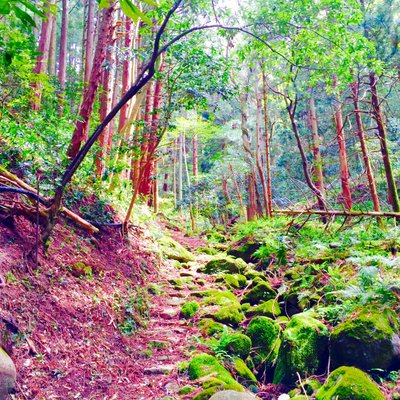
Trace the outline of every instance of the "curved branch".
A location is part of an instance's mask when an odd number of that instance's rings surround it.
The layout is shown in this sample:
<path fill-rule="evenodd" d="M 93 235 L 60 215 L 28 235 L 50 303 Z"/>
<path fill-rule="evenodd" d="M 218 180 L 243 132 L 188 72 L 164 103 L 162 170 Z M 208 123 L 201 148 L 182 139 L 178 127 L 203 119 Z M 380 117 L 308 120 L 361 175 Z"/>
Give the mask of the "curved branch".
<path fill-rule="evenodd" d="M 30 191 L 24 189 L 16 188 L 5 186 L 0 186 L 0 193 L 16 193 L 25 195 L 38 202 L 48 207 L 48 203 L 39 196 L 36 194 Z"/>

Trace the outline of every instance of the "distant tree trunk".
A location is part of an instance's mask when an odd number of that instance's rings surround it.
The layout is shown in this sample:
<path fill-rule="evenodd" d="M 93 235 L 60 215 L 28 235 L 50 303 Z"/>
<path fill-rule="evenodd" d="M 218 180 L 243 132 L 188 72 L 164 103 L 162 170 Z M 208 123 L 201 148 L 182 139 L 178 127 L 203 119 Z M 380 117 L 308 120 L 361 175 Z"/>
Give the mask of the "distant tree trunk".
<path fill-rule="evenodd" d="M 242 217 L 244 222 L 248 221 L 247 220 L 247 216 L 246 209 L 244 205 L 243 198 L 240 190 L 232 164 L 229 164 L 229 168 L 231 172 L 236 194 L 238 198 L 240 208 Z"/>
<path fill-rule="evenodd" d="M 77 155 L 83 141 L 87 139 L 89 119 L 91 115 L 102 72 L 102 66 L 105 60 L 107 45 L 111 43 L 114 26 L 113 25 L 113 18 L 114 6 L 101 10 L 100 34 L 96 48 L 94 63 L 91 70 L 90 83 L 85 90 L 79 113 L 79 119 L 76 123 L 76 127 L 74 131 L 70 145 L 66 154 L 72 159 Z"/>
<path fill-rule="evenodd" d="M 248 188 L 249 202 L 247 208 L 247 221 L 251 221 L 255 219 L 257 214 L 256 193 L 255 188 L 256 183 L 255 181 L 255 177 L 252 173 L 247 175 Z"/>
<path fill-rule="evenodd" d="M 272 216 L 272 194 L 271 171 L 270 146 L 270 142 L 268 122 L 268 113 L 267 90 L 267 86 L 266 75 L 262 67 L 263 92 L 264 124 L 265 150 L 265 162 L 266 170 L 267 192 L 267 201 L 268 207 L 267 212 L 267 216 L 270 217 Z"/>
<path fill-rule="evenodd" d="M 262 110 L 261 97 L 256 93 L 256 106 L 257 110 L 256 127 L 256 156 L 255 154 L 256 165 L 260 179 L 262 187 L 263 193 L 263 200 L 265 211 L 265 216 L 268 218 L 270 215 L 270 206 L 268 200 L 268 191 L 266 179 L 262 166 L 261 158 L 260 153 L 260 143 L 261 137 L 260 133 L 261 123 L 261 118 Z"/>
<path fill-rule="evenodd" d="M 380 212 L 381 210 L 374 177 L 373 170 L 370 161 L 369 154 L 367 146 L 364 135 L 364 129 L 360 111 L 358 99 L 359 95 L 359 83 L 352 83 L 351 87 L 353 99 L 354 109 L 357 127 L 357 133 L 360 143 L 363 158 L 368 180 L 370 191 L 371 196 L 374 206 L 374 211 Z"/>
<path fill-rule="evenodd" d="M 95 0 L 87 0 L 87 14 L 85 30 L 85 35 L 84 58 L 84 82 L 88 83 L 90 79 L 92 66 L 93 66 L 94 47 L 95 29 Z"/>
<path fill-rule="evenodd" d="M 183 200 L 183 133 L 180 133 L 178 139 L 178 152 L 179 150 L 178 157 L 178 171 L 177 192 L 177 200 L 180 204 L 179 206 L 181 209 L 181 204 Z"/>
<path fill-rule="evenodd" d="M 157 161 L 155 161 L 154 164 L 154 175 L 152 192 L 153 208 L 154 213 L 157 214 L 158 212 L 158 191 L 157 172 Z"/>
<path fill-rule="evenodd" d="M 388 191 L 388 199 L 394 212 L 400 212 L 400 203 L 394 175 L 387 143 L 387 137 L 386 128 L 377 89 L 377 79 L 374 72 L 371 72 L 369 76 L 371 93 L 372 110 L 373 116 L 377 124 L 377 128 L 381 151 L 387 183 Z"/>
<path fill-rule="evenodd" d="M 48 68 L 48 74 L 51 76 L 56 76 L 56 61 L 57 39 L 57 34 L 56 17 L 53 15 L 54 20 L 52 24 L 51 31 L 51 36 L 49 49 Z"/>
<path fill-rule="evenodd" d="M 346 210 L 350 210 L 352 207 L 352 200 L 350 187 L 349 180 L 349 172 L 347 158 L 346 143 L 342 111 L 340 104 L 334 111 L 334 120 L 336 129 L 339 152 L 340 174 L 342 190 L 343 204 Z"/>
<path fill-rule="evenodd" d="M 59 101 L 60 103 L 59 112 L 60 118 L 63 114 L 64 102 L 64 93 L 66 85 L 66 63 L 67 57 L 68 25 L 69 7 L 68 0 L 62 0 L 62 13 L 61 34 L 60 43 L 59 62 L 58 79 L 60 84 L 61 90 L 59 94 Z"/>
<path fill-rule="evenodd" d="M 52 31 L 55 19 L 54 14 L 46 13 L 46 18 L 42 22 L 40 38 L 39 42 L 38 51 L 39 55 L 37 57 L 35 66 L 33 72 L 36 74 L 43 74 L 47 71 Z M 42 90 L 42 85 L 39 79 L 33 86 L 34 90 L 34 98 L 31 105 L 32 110 L 39 111 L 41 106 Z M 54 4 L 54 0 L 49 0 L 49 5 Z"/>
<path fill-rule="evenodd" d="M 317 198 L 319 204 L 323 204 L 326 209 L 325 200 L 321 192 L 314 184 L 310 175 L 309 170 L 307 158 L 303 146 L 295 117 L 297 106 L 297 99 L 294 100 L 287 100 L 287 110 L 292 127 L 293 132 L 295 136 L 296 141 L 300 154 L 302 162 L 303 171 L 307 184 L 313 193 Z"/>
<path fill-rule="evenodd" d="M 310 124 L 312 132 L 312 147 L 314 159 L 314 169 L 315 185 L 321 194 L 320 198 L 317 198 L 319 209 L 323 210 L 326 208 L 325 199 L 325 192 L 323 172 L 322 163 L 322 159 L 320 151 L 320 140 L 318 132 L 318 125 L 314 99 L 312 96 L 309 100 L 310 114 Z"/>

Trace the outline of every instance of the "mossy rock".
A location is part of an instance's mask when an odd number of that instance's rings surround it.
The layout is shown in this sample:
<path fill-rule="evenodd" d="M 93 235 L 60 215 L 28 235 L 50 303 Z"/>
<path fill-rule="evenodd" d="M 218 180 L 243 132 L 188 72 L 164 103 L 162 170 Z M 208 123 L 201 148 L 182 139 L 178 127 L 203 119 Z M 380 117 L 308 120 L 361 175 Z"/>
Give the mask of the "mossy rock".
<path fill-rule="evenodd" d="M 189 319 L 193 317 L 198 310 L 200 306 L 199 305 L 197 302 L 188 302 L 183 305 L 181 309 L 180 314 L 183 318 Z"/>
<path fill-rule="evenodd" d="M 82 262 L 78 262 L 68 267 L 68 268 L 73 276 L 80 278 L 78 277 L 88 277 L 92 276 L 93 272 L 93 271 L 92 267 Z"/>
<path fill-rule="evenodd" d="M 258 369 L 262 366 L 269 369 L 273 364 L 278 352 L 280 344 L 280 327 L 275 321 L 267 317 L 259 316 L 261 317 L 256 317 L 251 320 L 246 333 L 252 341 L 253 349 L 254 354 L 252 358 L 256 368 Z"/>
<path fill-rule="evenodd" d="M 242 299 L 242 303 L 249 303 L 253 305 L 257 304 L 263 301 L 264 302 L 275 298 L 277 294 L 275 290 L 266 282 L 261 282 L 251 289 L 244 295 Z"/>
<path fill-rule="evenodd" d="M 400 339 L 398 335 L 399 329 L 399 325 L 396 314 L 392 311 L 388 309 L 383 310 L 371 308 L 367 308 L 362 310 L 337 326 L 333 331 L 331 338 L 331 355 L 333 366 L 350 365 L 364 370 L 368 370 L 374 368 L 378 368 L 386 370 L 390 368 L 400 368 L 400 351 L 399 347 Z"/>
<path fill-rule="evenodd" d="M 261 247 L 262 243 L 256 241 L 248 238 L 242 238 L 242 239 L 230 245 L 229 250 L 228 248 L 227 254 L 237 258 L 240 258 L 247 262 L 255 261 L 253 254 Z"/>
<path fill-rule="evenodd" d="M 316 400 L 330 400 L 334 399 L 345 400 L 384 400 L 385 398 L 377 385 L 365 372 L 353 367 L 342 366 L 332 372 L 327 380 L 316 395 Z"/>
<path fill-rule="evenodd" d="M 238 274 L 230 274 L 226 273 L 217 277 L 216 282 L 221 282 L 225 285 L 230 288 L 237 289 L 243 288 L 246 286 L 247 282 L 246 278 L 244 275 Z"/>
<path fill-rule="evenodd" d="M 171 238 L 166 236 L 164 236 L 158 239 L 158 243 L 160 246 L 163 254 L 166 258 L 174 260 L 185 263 L 191 261 L 195 261 L 195 256 L 187 250 L 180 244 Z"/>
<path fill-rule="evenodd" d="M 227 305 L 233 305 L 239 307 L 240 303 L 237 297 L 233 293 L 229 291 L 213 290 L 208 290 L 200 292 L 194 293 L 194 295 L 205 298 L 202 302 L 203 305 L 218 305 L 222 306 Z"/>
<path fill-rule="evenodd" d="M 265 275 L 261 272 L 257 271 L 253 269 L 249 269 L 245 272 L 244 276 L 245 274 L 246 279 L 253 281 L 255 280 L 253 279 L 259 279 L 262 281 L 266 281 Z"/>
<path fill-rule="evenodd" d="M 196 390 L 196 388 L 192 386 L 188 385 L 185 385 L 179 389 L 178 394 L 185 395 L 189 394 Z"/>
<path fill-rule="evenodd" d="M 248 267 L 246 263 L 241 259 L 236 259 L 232 257 L 229 256 L 225 257 L 217 257 L 211 260 L 204 266 L 199 268 L 199 272 L 202 272 L 208 274 L 213 274 L 221 272 L 225 272 L 233 274 L 241 274 L 246 271 L 247 267 Z"/>
<path fill-rule="evenodd" d="M 226 351 L 227 353 L 238 357 L 244 360 L 249 356 L 252 345 L 251 339 L 247 336 L 243 334 L 239 333 L 234 333 L 230 335 L 225 336 L 219 341 L 219 345 L 221 349 Z"/>
<path fill-rule="evenodd" d="M 241 308 L 230 305 L 226 305 L 228 306 L 222 306 L 212 317 L 218 322 L 235 327 L 246 318 L 242 312 L 241 313 Z"/>
<path fill-rule="evenodd" d="M 199 322 L 198 327 L 202 332 L 208 336 L 220 336 L 227 328 L 226 326 L 221 323 L 215 321 L 211 318 L 204 318 Z"/>
<path fill-rule="evenodd" d="M 190 380 L 194 380 L 213 374 L 213 378 L 219 379 L 225 384 L 231 386 L 228 388 L 238 391 L 242 391 L 244 390 L 243 386 L 236 382 L 236 381 L 225 367 L 221 365 L 217 359 L 214 356 L 204 353 L 193 356 L 189 364 L 189 369 L 188 371 Z"/>
<path fill-rule="evenodd" d="M 252 384 L 257 383 L 257 379 L 253 373 L 246 364 L 243 360 L 242 358 L 235 357 L 233 361 L 230 364 L 239 382 L 240 383 L 246 387 L 247 387 Z"/>
<path fill-rule="evenodd" d="M 271 318 L 276 318 L 281 314 L 281 310 L 278 303 L 275 299 L 272 299 L 252 307 L 246 310 L 245 309 L 245 314 L 248 318 L 256 316 L 265 316 Z M 242 308 L 243 310 L 243 306 L 242 304 Z M 249 303 L 244 303 L 247 304 Z"/>
<path fill-rule="evenodd" d="M 196 247 L 196 252 L 209 255 L 214 255 L 218 254 L 218 251 L 212 248 L 202 247 L 198 247 L 197 249 Z"/>
<path fill-rule="evenodd" d="M 274 384 L 282 384 L 293 385 L 298 379 L 297 372 L 303 378 L 323 371 L 326 366 L 328 357 L 329 331 L 327 327 L 321 322 L 314 318 L 308 313 L 302 313 L 292 317 L 282 335 L 283 340 L 279 350 L 276 367 L 273 380 Z"/>

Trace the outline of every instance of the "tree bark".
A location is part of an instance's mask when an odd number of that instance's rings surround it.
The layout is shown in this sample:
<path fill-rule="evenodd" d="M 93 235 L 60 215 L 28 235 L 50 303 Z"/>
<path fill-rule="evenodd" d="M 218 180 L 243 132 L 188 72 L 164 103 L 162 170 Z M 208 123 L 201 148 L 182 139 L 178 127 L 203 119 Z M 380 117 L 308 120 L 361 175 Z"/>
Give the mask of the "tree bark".
<path fill-rule="evenodd" d="M 344 127 L 342 112 L 341 106 L 338 106 L 334 112 L 334 118 L 336 130 L 339 152 L 340 174 L 342 190 L 343 204 L 346 210 L 350 210 L 352 207 L 352 200 L 350 187 L 349 180 L 349 174 L 347 158 L 346 143 Z"/>
<path fill-rule="evenodd" d="M 70 159 L 74 158 L 78 153 L 82 143 L 87 139 L 88 131 L 88 123 L 92 112 L 96 94 L 98 89 L 102 72 L 102 66 L 105 60 L 107 45 L 112 41 L 113 25 L 112 23 L 113 19 L 114 5 L 101 11 L 100 34 L 96 48 L 94 63 L 91 70 L 90 83 L 85 90 L 79 113 L 79 119 L 77 122 L 67 154 Z"/>
<path fill-rule="evenodd" d="M 68 37 L 69 5 L 69 0 L 62 0 L 62 16 L 61 29 L 60 46 L 59 59 L 58 80 L 60 84 L 61 90 L 59 93 L 59 115 L 61 118 L 63 114 L 64 102 L 64 93 L 66 85 L 66 69 Z"/>
<path fill-rule="evenodd" d="M 55 17 L 52 13 L 48 12 L 45 19 L 43 19 L 38 49 L 39 54 L 37 57 L 35 66 L 33 72 L 36 74 L 43 74 L 47 71 L 52 31 L 55 19 Z M 34 99 L 31 105 L 32 110 L 39 111 L 41 107 L 42 89 L 42 85 L 40 79 L 33 85 L 34 93 Z M 49 5 L 54 4 L 54 0 L 50 0 Z"/>
<path fill-rule="evenodd" d="M 311 96 L 309 100 L 310 114 L 310 124 L 312 132 L 312 148 L 314 159 L 314 173 L 315 185 L 321 194 L 320 198 L 317 198 L 319 207 L 323 211 L 326 207 L 325 196 L 325 192 L 323 172 L 322 163 L 322 159 L 320 151 L 320 140 L 318 132 L 318 125 L 314 98 Z"/>
<path fill-rule="evenodd" d="M 91 76 L 91 71 L 93 64 L 94 49 L 95 27 L 95 0 L 87 0 L 87 16 L 85 28 L 85 35 L 84 58 L 84 82 L 88 84 Z"/>
<path fill-rule="evenodd" d="M 377 124 L 377 128 L 380 145 L 380 148 L 382 156 L 387 184 L 388 192 L 388 199 L 394 212 L 400 212 L 400 203 L 394 175 L 387 143 L 387 138 L 386 127 L 384 122 L 384 118 L 377 90 L 377 79 L 374 72 L 371 72 L 369 76 L 371 93 L 372 110 L 373 116 Z"/>
<path fill-rule="evenodd" d="M 365 139 L 363 122 L 361 117 L 358 99 L 359 97 L 359 83 L 353 83 L 350 85 L 351 89 L 353 98 L 354 109 L 357 127 L 357 133 L 360 143 L 363 159 L 367 175 L 371 197 L 374 205 L 374 209 L 377 213 L 381 211 L 379 200 L 376 187 L 375 180 L 372 168 L 370 161 L 369 154 L 367 146 Z"/>

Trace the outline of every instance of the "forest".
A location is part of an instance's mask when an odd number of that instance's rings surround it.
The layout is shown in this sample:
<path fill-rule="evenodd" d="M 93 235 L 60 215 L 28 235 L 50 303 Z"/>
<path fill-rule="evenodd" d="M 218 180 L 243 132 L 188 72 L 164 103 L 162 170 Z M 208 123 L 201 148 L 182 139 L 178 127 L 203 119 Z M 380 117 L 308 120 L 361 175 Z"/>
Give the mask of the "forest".
<path fill-rule="evenodd" d="M 0 0 L 0 399 L 27 400 L 75 399 L 92 400 L 395 400 L 400 398 L 400 120 L 400 0 Z"/>

